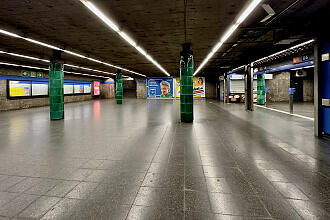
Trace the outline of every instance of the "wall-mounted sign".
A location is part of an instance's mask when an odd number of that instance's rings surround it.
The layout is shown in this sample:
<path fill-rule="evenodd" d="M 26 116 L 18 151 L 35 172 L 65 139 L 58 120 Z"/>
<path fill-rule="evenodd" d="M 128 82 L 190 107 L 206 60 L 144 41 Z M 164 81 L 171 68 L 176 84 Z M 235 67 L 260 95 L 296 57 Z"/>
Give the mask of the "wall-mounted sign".
<path fill-rule="evenodd" d="M 173 87 L 173 78 L 147 78 L 146 84 L 147 88 L 147 97 L 150 98 L 150 97 L 155 98 L 173 98 L 174 91 Z"/>
<path fill-rule="evenodd" d="M 93 90 L 95 91 L 93 92 L 94 96 L 99 96 L 100 94 L 100 82 L 94 81 Z"/>
<path fill-rule="evenodd" d="M 32 77 L 43 78 L 44 76 L 44 74 L 40 72 L 28 71 L 22 71 L 22 76 L 27 77 Z"/>
<path fill-rule="evenodd" d="M 30 96 L 31 94 L 31 81 L 9 81 L 9 96 L 12 97 L 23 97 Z"/>
<path fill-rule="evenodd" d="M 311 60 L 311 55 L 306 55 L 302 56 L 296 57 L 293 58 L 293 62 L 294 64 L 304 62 Z"/>

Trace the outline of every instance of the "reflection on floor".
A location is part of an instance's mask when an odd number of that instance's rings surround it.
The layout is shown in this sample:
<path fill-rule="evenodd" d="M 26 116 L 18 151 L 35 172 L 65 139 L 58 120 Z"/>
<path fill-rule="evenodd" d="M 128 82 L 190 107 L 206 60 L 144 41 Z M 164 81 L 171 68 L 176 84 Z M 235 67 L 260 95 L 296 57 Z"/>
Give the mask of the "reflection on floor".
<path fill-rule="evenodd" d="M 57 219 L 229 219 L 257 218 L 266 219 L 330 219 L 330 209 L 330 142 L 325 139 L 315 139 L 313 135 L 313 122 L 280 114 L 258 110 L 254 112 L 245 112 L 243 105 L 223 105 L 214 100 L 199 100 L 195 102 L 195 120 L 193 124 L 179 123 L 179 102 L 171 100 L 147 100 L 125 99 L 123 105 L 116 105 L 114 100 L 102 100 L 65 105 L 65 121 L 48 121 L 48 107 L 0 113 L 0 215 L 0 219 L 14 218 Z"/>
<path fill-rule="evenodd" d="M 295 104 L 294 102 L 293 108 L 294 114 L 298 114 L 304 116 L 312 118 L 314 118 L 314 103 L 310 102 L 296 102 Z M 284 111 L 289 113 L 290 112 L 290 108 L 289 103 L 283 102 L 279 102 L 277 103 L 267 103 L 266 106 L 267 107 L 276 109 Z"/>

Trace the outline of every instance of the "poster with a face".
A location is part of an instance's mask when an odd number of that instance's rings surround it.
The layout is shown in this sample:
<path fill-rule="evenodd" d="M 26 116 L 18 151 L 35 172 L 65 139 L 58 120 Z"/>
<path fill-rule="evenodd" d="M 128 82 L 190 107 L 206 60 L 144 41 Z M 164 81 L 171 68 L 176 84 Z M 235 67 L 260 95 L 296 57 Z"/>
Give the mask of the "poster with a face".
<path fill-rule="evenodd" d="M 173 98 L 173 78 L 147 78 L 147 97 L 150 98 Z"/>
<path fill-rule="evenodd" d="M 205 97 L 205 77 L 193 77 L 193 94 L 195 98 L 201 98 Z M 179 98 L 180 96 L 180 77 L 177 77 L 176 80 L 176 90 L 175 88 L 176 93 L 176 97 Z"/>
<path fill-rule="evenodd" d="M 203 77 L 194 77 L 193 80 L 193 89 L 194 97 L 205 97 L 205 78 Z"/>

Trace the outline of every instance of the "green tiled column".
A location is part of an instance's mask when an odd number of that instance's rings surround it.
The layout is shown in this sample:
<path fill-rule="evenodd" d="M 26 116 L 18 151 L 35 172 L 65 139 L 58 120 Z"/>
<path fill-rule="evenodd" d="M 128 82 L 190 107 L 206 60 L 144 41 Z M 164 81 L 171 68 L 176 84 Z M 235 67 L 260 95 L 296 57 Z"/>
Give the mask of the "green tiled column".
<path fill-rule="evenodd" d="M 52 62 L 50 63 L 49 72 L 49 92 L 50 114 L 50 119 L 53 120 L 57 120 L 64 119 L 64 93 L 63 86 L 64 80 L 63 63 L 57 62 Z"/>
<path fill-rule="evenodd" d="M 181 54 L 180 67 L 180 79 L 181 77 L 180 86 L 180 101 L 181 121 L 184 122 L 193 122 L 194 117 L 193 116 L 193 55 L 192 55 L 188 45 L 184 44 L 183 46 L 183 50 Z"/>
<path fill-rule="evenodd" d="M 122 78 L 122 74 L 120 70 L 118 70 L 116 74 L 116 96 L 117 104 L 122 104 L 123 97 L 123 93 Z"/>
<path fill-rule="evenodd" d="M 265 79 L 264 74 L 262 74 L 257 76 L 257 104 L 260 105 L 264 105 L 265 103 Z"/>

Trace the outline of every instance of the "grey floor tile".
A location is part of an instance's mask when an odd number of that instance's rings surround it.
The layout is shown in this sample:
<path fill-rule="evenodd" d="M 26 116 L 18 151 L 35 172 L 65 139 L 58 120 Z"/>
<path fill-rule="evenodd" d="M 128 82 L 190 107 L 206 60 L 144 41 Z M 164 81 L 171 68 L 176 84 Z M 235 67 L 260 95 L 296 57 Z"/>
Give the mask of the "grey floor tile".
<path fill-rule="evenodd" d="M 127 217 L 127 220 L 151 220 L 149 219 L 158 220 L 172 220 L 183 219 L 184 216 L 183 211 L 169 209 L 156 207 L 135 206 L 133 206 L 129 213 Z"/>
<path fill-rule="evenodd" d="M 56 204 L 60 199 L 61 198 L 53 197 L 49 197 L 43 196 L 39 198 L 27 207 L 23 212 L 19 213 L 17 217 L 22 218 L 28 218 L 32 219 L 32 218 L 36 219 L 40 218 Z"/>
<path fill-rule="evenodd" d="M 202 191 L 208 191 L 207 185 L 206 182 L 205 177 L 198 177 L 186 176 L 185 179 L 185 190 Z"/>
<path fill-rule="evenodd" d="M 291 199 L 305 200 L 309 200 L 309 199 L 296 185 L 292 183 L 278 182 L 273 182 L 273 183 L 277 190 L 279 190 L 282 195 L 286 198 Z"/>
<path fill-rule="evenodd" d="M 63 220 L 64 219 L 69 220 L 71 216 L 82 201 L 82 200 L 71 199 L 65 198 L 60 201 L 43 216 L 42 219 L 48 219 L 46 220 L 55 219 L 59 219 Z"/>
<path fill-rule="evenodd" d="M 135 198 L 138 192 L 139 188 L 138 186 L 130 185 L 115 185 L 104 183 L 102 183 L 96 187 L 94 193 L 93 191 L 92 199 L 94 199 L 98 201 L 103 201 L 104 203 L 125 205 L 129 205 L 133 204 Z"/>
<path fill-rule="evenodd" d="M 0 192 L 0 208 L 11 201 L 20 194 L 17 193 L 5 192 Z"/>
<path fill-rule="evenodd" d="M 196 212 L 186 211 L 185 214 L 184 219 L 187 220 L 239 220 L 248 219 L 248 217 L 241 216 L 225 215 L 217 214 L 209 212 Z"/>
<path fill-rule="evenodd" d="M 59 183 L 53 188 L 45 194 L 46 196 L 63 197 L 76 187 L 80 182 L 76 181 L 66 181 L 64 180 Z"/>
<path fill-rule="evenodd" d="M 260 197 L 261 202 L 262 202 L 267 210 L 270 214 L 272 218 L 278 219 L 295 220 L 302 219 L 300 215 L 298 213 L 290 203 L 283 198 L 264 197 Z"/>
<path fill-rule="evenodd" d="M 174 188 L 183 189 L 184 176 L 174 175 L 164 175 L 157 173 L 147 173 L 142 184 L 142 186 L 151 187 L 170 188 Z"/>
<path fill-rule="evenodd" d="M 1 182 L 9 177 L 10 176 L 5 175 L 1 175 L 0 173 L 0 182 Z"/>
<path fill-rule="evenodd" d="M 145 187 L 141 187 L 136 197 L 134 204 L 138 206 L 152 206 L 164 208 L 170 208 L 174 209 L 183 210 L 184 206 L 184 193 L 182 190 L 178 190 L 169 188 L 157 188 Z"/>
<path fill-rule="evenodd" d="M 34 201 L 39 197 L 35 195 L 32 195 L 22 194 L 0 208 L 0 216 L 13 217 L 15 216 L 22 211 L 27 207 Z"/>
<path fill-rule="evenodd" d="M 97 169 L 103 162 L 103 160 L 96 160 L 92 159 L 90 160 L 89 160 L 80 167 L 80 168 L 93 169 Z"/>
<path fill-rule="evenodd" d="M 30 188 L 23 193 L 37 195 L 44 195 L 58 184 L 60 183 L 60 180 L 48 179 L 42 179 L 39 183 Z"/>
<path fill-rule="evenodd" d="M 130 206 L 126 205 L 120 205 L 109 203 L 105 204 L 101 203 L 97 203 L 90 200 L 84 200 L 78 205 L 80 206 L 76 207 L 73 213 L 70 217 L 70 219 L 85 220 L 96 219 L 94 220 L 101 219 L 113 219 L 124 220 L 126 217 L 130 209 Z"/>
<path fill-rule="evenodd" d="M 11 187 L 24 180 L 26 177 L 13 176 L 9 176 L 9 177 L 0 182 L 0 191 L 5 191 L 9 189 Z"/>
<path fill-rule="evenodd" d="M 81 182 L 72 190 L 65 196 L 66 198 L 77 199 L 84 199 L 93 198 L 93 194 L 95 190 L 95 189 L 99 184 L 97 183 Z"/>
<path fill-rule="evenodd" d="M 245 196 L 232 194 L 214 193 L 210 193 L 210 199 L 213 213 L 214 212 L 215 213 L 231 215 L 240 215 L 254 217 L 270 217 L 270 216 L 267 211 L 259 200 L 259 198 L 255 196 Z"/>
<path fill-rule="evenodd" d="M 322 204 L 314 203 L 310 201 L 298 200 L 288 199 L 289 204 L 296 210 L 303 219 L 330 219 L 330 214 L 323 208 Z"/>
<path fill-rule="evenodd" d="M 185 211 L 208 212 L 212 211 L 211 206 L 209 195 L 207 192 L 189 191 L 185 191 Z"/>
<path fill-rule="evenodd" d="M 24 192 L 29 189 L 41 182 L 42 179 L 38 178 L 29 178 L 29 177 L 27 178 L 13 186 L 7 189 L 8 192 L 16 192 L 20 193 Z"/>

